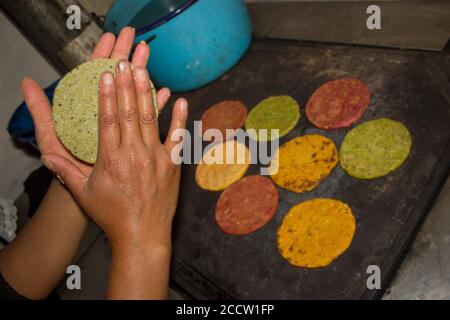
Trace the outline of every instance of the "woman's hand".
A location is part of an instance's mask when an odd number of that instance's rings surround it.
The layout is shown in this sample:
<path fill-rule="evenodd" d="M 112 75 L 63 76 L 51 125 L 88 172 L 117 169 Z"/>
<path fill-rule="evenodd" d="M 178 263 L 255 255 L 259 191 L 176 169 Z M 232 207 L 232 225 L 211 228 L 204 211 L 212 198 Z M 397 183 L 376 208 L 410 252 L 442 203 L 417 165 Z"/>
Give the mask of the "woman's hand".
<path fill-rule="evenodd" d="M 187 118 L 187 100 L 179 99 L 174 106 L 171 125 L 166 142 L 162 144 L 159 137 L 157 116 L 154 109 L 149 76 L 145 67 L 137 67 L 132 71 L 129 63 L 125 60 L 120 60 L 116 67 L 115 76 L 108 72 L 103 74 L 100 81 L 99 96 L 99 146 L 97 160 L 91 173 L 87 174 L 72 159 L 53 153 L 45 153 L 42 158 L 43 163 L 51 170 L 61 177 L 77 201 L 85 211 L 105 232 L 111 243 L 113 251 L 113 261 L 109 292 L 110 297 L 119 298 L 164 298 L 167 292 L 168 275 L 171 246 L 171 227 L 178 200 L 180 173 L 180 167 L 171 160 L 172 149 L 179 143 L 171 138 L 176 129 L 184 129 Z"/>
<path fill-rule="evenodd" d="M 65 275 L 67 266 L 72 262 L 88 222 L 87 218 L 66 188 L 61 185 L 58 181 L 54 180 L 36 213 L 12 243 L 0 251 L 0 273 L 16 291 L 27 298 L 36 299 L 45 298 L 57 285 Z M 26 102 L 33 118 L 36 132 L 37 141 L 42 154 L 50 154 L 66 159 L 72 163 L 85 175 L 91 175 L 93 167 L 75 159 L 65 149 L 56 136 L 52 125 L 51 106 L 44 92 L 36 82 L 30 79 L 25 79 L 22 84 Z M 107 33 L 101 38 L 92 55 L 92 59 L 105 58 L 128 59 L 134 37 L 134 30 L 126 27 L 120 34 L 116 42 L 114 35 Z M 130 259 L 130 255 L 135 251 L 128 250 L 126 259 L 122 259 L 123 255 L 119 255 L 120 259 L 115 259 L 116 262 L 132 262 L 131 267 L 125 267 L 125 274 L 135 266 L 143 267 L 147 263 L 151 263 L 149 270 L 159 263 L 166 261 L 159 256 L 157 261 L 150 260 L 140 249 L 140 256 L 146 260 L 139 262 Z M 145 44 L 139 44 L 136 49 L 133 58 L 133 64 L 137 66 L 145 66 L 149 55 L 149 47 Z M 169 89 L 162 89 L 158 94 L 159 105 L 164 106 L 170 94 Z M 117 286 L 119 292 L 124 292 L 124 286 L 119 282 Z M 135 272 L 143 280 L 142 274 Z M 124 265 L 120 264 L 119 273 Z M 165 278 L 163 274 L 158 280 Z M 145 284 L 153 284 L 150 280 Z M 139 288 L 139 283 L 133 288 Z M 164 292 L 163 288 L 157 292 Z M 124 218 L 122 222 L 127 223 Z"/>
<path fill-rule="evenodd" d="M 34 121 L 37 142 L 45 163 L 64 180 L 81 205 L 100 227 L 104 229 L 113 244 L 113 259 L 109 292 L 109 297 L 136 298 L 163 298 L 167 293 L 168 274 L 170 259 L 170 224 L 176 205 L 178 190 L 179 168 L 168 163 L 167 153 L 172 147 L 170 141 L 163 146 L 155 142 L 158 138 L 156 118 L 152 114 L 135 112 L 142 107 L 150 108 L 148 88 L 137 84 L 136 91 L 128 73 L 117 77 L 117 87 L 108 75 L 109 80 L 101 84 L 100 122 L 101 156 L 94 167 L 78 160 L 67 151 L 57 138 L 52 123 L 51 106 L 43 90 L 34 80 L 27 78 L 21 83 L 27 105 Z M 0 252 L 0 272 L 17 291 L 26 297 L 38 299 L 43 298 L 56 286 L 72 260 L 88 221 L 72 197 L 62 185 L 54 181 L 37 213 L 11 244 Z M 111 58 L 128 60 L 134 38 L 134 29 L 124 28 L 117 39 L 110 33 L 104 34 L 92 54 L 92 59 Z M 132 64 L 143 72 L 150 54 L 147 44 L 139 44 L 134 52 Z M 186 116 L 186 101 L 177 102 L 174 113 L 173 127 L 183 127 Z M 123 123 L 138 125 L 141 131 L 134 130 L 135 137 L 129 135 L 126 140 L 120 137 L 127 127 Z M 161 109 L 169 99 L 170 91 L 165 88 L 158 92 L 158 103 Z M 143 122 L 135 121 L 140 114 Z M 168 174 L 162 180 L 163 172 Z M 155 144 L 146 144 L 152 140 Z"/>
<path fill-rule="evenodd" d="M 171 152 L 176 142 L 170 141 L 171 134 L 175 129 L 184 129 L 187 117 L 187 102 L 183 98 L 177 101 L 174 108 L 171 128 L 166 143 L 162 144 L 159 138 L 157 115 L 154 110 L 149 76 L 145 67 L 136 67 L 132 72 L 129 63 L 122 59 L 116 66 L 116 76 L 108 72 L 102 75 L 100 82 L 99 97 L 99 143 L 98 158 L 91 173 L 87 174 L 70 159 L 54 153 L 47 153 L 42 156 L 43 163 L 60 176 L 81 206 L 87 213 L 104 231 L 114 247 L 135 246 L 145 241 L 163 245 L 170 243 L 167 232 L 160 232 L 170 228 L 178 197 L 180 173 L 180 167 L 171 161 Z"/>
<path fill-rule="evenodd" d="M 22 89 L 25 99 L 27 105 L 34 122 L 36 138 L 41 154 L 52 153 L 62 156 L 76 164 L 84 174 L 90 174 L 92 170 L 92 166 L 80 161 L 74 157 L 66 150 L 57 137 L 52 124 L 51 105 L 41 87 L 33 80 L 29 78 L 25 78 L 22 83 Z M 99 41 L 92 54 L 92 59 L 102 59 L 107 58 L 124 59 L 128 59 L 131 51 L 134 39 L 135 33 L 134 29 L 128 27 L 123 29 L 117 39 L 110 33 L 105 33 Z M 146 66 L 149 55 L 149 48 L 147 44 L 139 44 L 136 48 L 132 62 L 133 66 Z M 158 105 L 163 109 L 169 98 L 170 92 L 167 88 L 163 88 L 158 93 Z"/>

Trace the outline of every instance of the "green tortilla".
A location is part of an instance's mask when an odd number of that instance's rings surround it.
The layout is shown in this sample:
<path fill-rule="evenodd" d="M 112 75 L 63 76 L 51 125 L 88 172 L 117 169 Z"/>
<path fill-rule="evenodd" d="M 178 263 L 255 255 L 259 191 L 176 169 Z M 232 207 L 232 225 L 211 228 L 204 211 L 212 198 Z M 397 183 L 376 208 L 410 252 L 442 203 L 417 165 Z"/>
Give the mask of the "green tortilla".
<path fill-rule="evenodd" d="M 300 108 L 297 102 L 290 96 L 274 96 L 264 100 L 254 107 L 248 115 L 245 125 L 246 130 L 253 129 L 257 132 L 249 131 L 249 135 L 252 139 L 262 141 L 271 141 L 282 137 L 288 134 L 297 124 L 300 118 Z M 271 134 L 270 129 L 279 129 L 279 135 Z M 259 133 L 259 129 L 267 129 L 267 136 Z"/>
<path fill-rule="evenodd" d="M 81 160 L 91 164 L 95 162 L 97 157 L 98 131 L 98 90 L 101 74 L 107 71 L 114 73 L 117 60 L 113 59 L 100 59 L 87 62 L 79 66 L 64 76 L 58 85 L 55 91 L 53 105 L 53 123 L 57 136 L 66 148 L 75 156 Z M 158 107 L 156 97 L 156 92 L 152 83 L 152 88 L 155 109 L 158 113 Z"/>
<path fill-rule="evenodd" d="M 345 137 L 340 150 L 340 162 L 343 169 L 350 175 L 356 178 L 363 179 L 372 179 L 384 176 L 397 169 L 402 165 L 407 158 L 411 150 L 412 140 L 411 136 L 407 128 L 399 122 L 388 119 L 379 119 L 366 122 L 352 129 Z"/>

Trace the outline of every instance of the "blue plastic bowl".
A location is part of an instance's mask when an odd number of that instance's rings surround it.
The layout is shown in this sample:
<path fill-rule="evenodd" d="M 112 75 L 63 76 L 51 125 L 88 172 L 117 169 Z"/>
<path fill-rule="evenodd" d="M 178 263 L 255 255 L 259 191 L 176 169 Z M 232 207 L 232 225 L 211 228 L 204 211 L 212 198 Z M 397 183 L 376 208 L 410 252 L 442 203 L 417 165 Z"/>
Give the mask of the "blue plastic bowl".
<path fill-rule="evenodd" d="M 105 30 L 118 34 L 123 27 L 130 26 L 136 28 L 137 36 L 135 40 L 135 45 L 141 41 L 147 41 L 151 47 L 151 57 L 148 64 L 148 68 L 152 78 L 158 87 L 169 87 L 172 91 L 182 92 L 198 88 L 213 81 L 225 73 L 235 65 L 246 52 L 251 42 L 251 21 L 244 0 L 118 0 L 108 13 L 105 22 Z"/>

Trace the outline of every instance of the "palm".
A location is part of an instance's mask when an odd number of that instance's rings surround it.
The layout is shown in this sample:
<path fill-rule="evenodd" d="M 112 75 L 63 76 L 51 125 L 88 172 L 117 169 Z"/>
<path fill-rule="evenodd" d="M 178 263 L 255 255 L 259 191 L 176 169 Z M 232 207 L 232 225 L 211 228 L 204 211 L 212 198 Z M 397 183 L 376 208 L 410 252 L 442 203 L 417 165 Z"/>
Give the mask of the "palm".
<path fill-rule="evenodd" d="M 41 153 L 46 153 L 51 152 L 62 156 L 70 160 L 75 164 L 82 170 L 84 174 L 90 174 L 92 170 L 93 166 L 83 162 L 76 158 L 71 155 L 65 148 L 57 137 L 52 127 L 48 132 L 48 134 L 51 139 L 45 147 L 41 147 L 42 143 L 40 144 L 38 143 Z"/>
<path fill-rule="evenodd" d="M 35 127 L 36 138 L 41 154 L 52 153 L 57 154 L 71 161 L 75 164 L 87 175 L 91 173 L 93 167 L 90 165 L 79 160 L 74 157 L 66 150 L 57 137 L 54 130 L 52 122 L 51 107 L 50 103 L 41 87 L 33 80 L 29 79 L 25 79 L 22 84 L 23 91 L 27 105 L 32 116 Z M 109 33 L 103 35 L 93 52 L 91 59 L 113 58 L 118 59 L 128 59 L 134 40 L 134 30 L 130 28 L 124 28 L 116 40 L 115 37 Z M 146 66 L 149 55 L 149 48 L 145 45 L 139 45 L 134 52 L 132 63 L 136 66 Z M 158 95 L 158 99 L 160 103 L 160 107 L 163 107 L 166 101 Z"/>

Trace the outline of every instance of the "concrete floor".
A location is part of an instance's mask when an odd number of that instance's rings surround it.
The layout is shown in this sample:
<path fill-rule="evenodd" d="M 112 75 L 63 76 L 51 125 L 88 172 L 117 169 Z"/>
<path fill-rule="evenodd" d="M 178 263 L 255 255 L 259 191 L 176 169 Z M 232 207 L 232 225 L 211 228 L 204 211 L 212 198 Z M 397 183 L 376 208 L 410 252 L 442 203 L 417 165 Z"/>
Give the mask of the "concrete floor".
<path fill-rule="evenodd" d="M 450 299 L 450 177 L 438 196 L 434 205 L 416 238 L 400 269 L 391 285 L 390 289 L 385 294 L 384 299 L 390 300 L 403 299 Z"/>
<path fill-rule="evenodd" d="M 2 180 L 0 187 L 0 197 L 15 200 L 23 191 L 22 183 L 31 171 L 40 165 L 39 159 L 28 154 L 13 143 L 5 129 L 10 116 L 16 107 L 22 100 L 22 95 L 20 91 L 20 81 L 26 75 L 31 76 L 45 87 L 58 78 L 58 74 L 39 54 L 4 16 L 0 13 L 0 26 L 2 33 L 0 40 L 0 95 L 2 99 L 2 105 L 0 109 L 0 148 L 2 155 L 0 159 L 0 176 Z M 384 299 L 450 299 L 450 226 L 450 179 L 442 190 L 435 204 L 411 249 L 386 295 Z M 76 258 L 77 263 L 83 268 L 83 289 L 79 291 L 71 291 L 62 286 L 57 290 L 63 299 L 103 299 L 105 291 L 110 260 L 110 248 L 103 234 L 94 225 L 90 225 Z M 171 290 L 171 299 L 177 299 L 181 298 Z"/>

